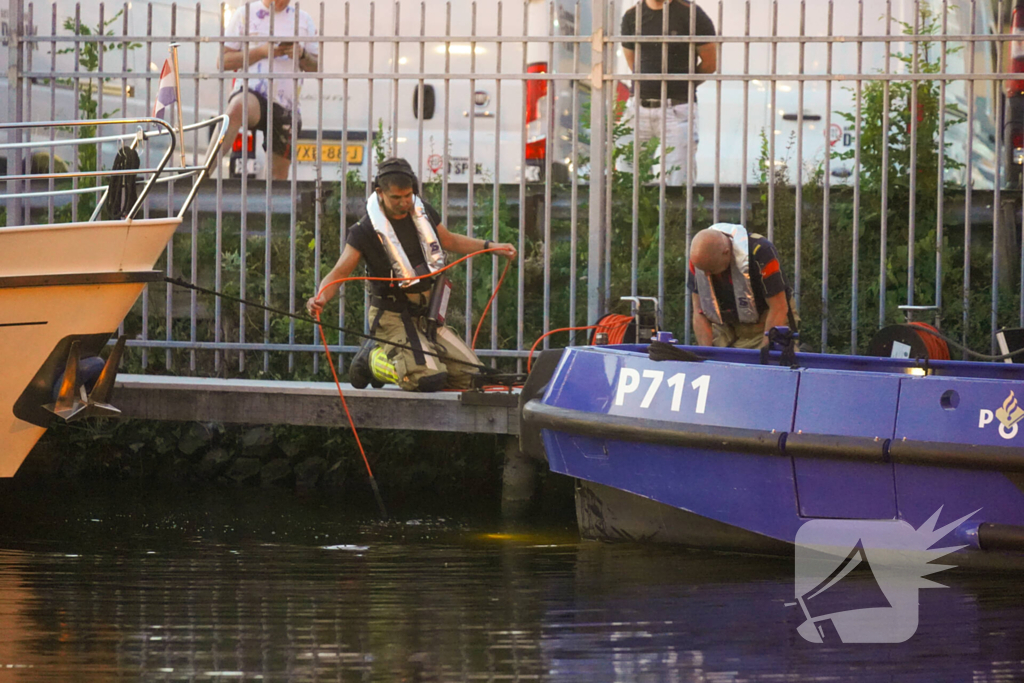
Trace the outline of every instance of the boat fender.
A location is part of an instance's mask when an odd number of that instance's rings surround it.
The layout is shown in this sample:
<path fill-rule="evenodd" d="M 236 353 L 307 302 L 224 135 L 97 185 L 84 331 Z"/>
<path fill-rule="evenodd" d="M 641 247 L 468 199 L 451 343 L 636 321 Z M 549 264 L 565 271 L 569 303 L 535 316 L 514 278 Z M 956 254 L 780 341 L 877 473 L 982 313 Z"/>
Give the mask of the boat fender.
<path fill-rule="evenodd" d="M 1024 526 L 1009 525 L 990 523 L 981 523 L 977 528 L 978 544 L 981 549 L 987 551 L 1001 551 L 1024 552 Z"/>

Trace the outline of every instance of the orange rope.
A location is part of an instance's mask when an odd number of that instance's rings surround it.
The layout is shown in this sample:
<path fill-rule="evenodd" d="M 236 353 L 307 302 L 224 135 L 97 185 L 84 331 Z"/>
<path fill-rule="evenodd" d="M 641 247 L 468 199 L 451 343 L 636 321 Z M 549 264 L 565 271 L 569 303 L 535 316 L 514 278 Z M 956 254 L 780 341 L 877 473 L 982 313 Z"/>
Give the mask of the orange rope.
<path fill-rule="evenodd" d="M 927 351 L 929 359 L 936 360 L 950 360 L 949 348 L 946 342 L 940 338 L 927 332 L 914 331 L 922 339 Z M 910 326 L 933 331 L 938 333 L 937 329 L 931 325 L 921 322 L 909 322 Z"/>
<path fill-rule="evenodd" d="M 609 334 L 609 344 L 621 344 L 626 330 L 633 319 L 629 316 L 619 316 L 607 315 L 594 325 L 581 327 L 568 327 L 552 330 L 540 336 L 533 344 L 528 355 L 527 372 L 531 370 L 533 353 L 540 342 L 547 337 L 559 332 L 568 331 L 597 330 Z"/>
<path fill-rule="evenodd" d="M 376 486 L 373 473 L 346 401 L 328 343 L 322 325 L 318 327 L 332 374 L 341 402 L 369 476 L 376 493 Z M 317 292 L 316 297 L 319 297 L 326 288 L 335 284 L 339 285 L 351 281 L 374 281 L 397 282 L 420 279 L 427 276 L 418 276 L 406 278 L 389 278 L 362 276 L 342 278 L 325 284 Z M 483 250 L 467 255 L 432 273 L 431 277 L 437 275 L 474 256 L 498 250 L 498 247 Z M 318 324 L 320 321 L 320 313 L 316 312 L 316 317 Z M 493 300 L 497 288 L 491 298 Z M 500 280 L 497 287 L 501 286 Z M 503 274 L 501 280 L 505 280 Z"/>
<path fill-rule="evenodd" d="M 494 290 L 481 315 L 472 340 L 471 349 L 475 350 L 478 336 L 483 323 L 489 311 L 491 305 L 502 285 L 511 264 L 512 260 L 508 259 L 505 267 Z"/>

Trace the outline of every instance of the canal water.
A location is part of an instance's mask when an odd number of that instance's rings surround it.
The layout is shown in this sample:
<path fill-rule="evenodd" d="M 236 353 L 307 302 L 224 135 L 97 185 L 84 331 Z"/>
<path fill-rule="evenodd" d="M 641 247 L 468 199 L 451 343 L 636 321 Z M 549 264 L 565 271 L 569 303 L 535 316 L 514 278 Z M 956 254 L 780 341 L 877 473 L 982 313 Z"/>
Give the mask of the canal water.
<path fill-rule="evenodd" d="M 803 616 L 793 602 L 792 562 L 667 548 L 580 542 L 570 514 L 551 515 L 520 526 L 505 526 L 492 511 L 465 511 L 456 500 L 427 511 L 394 511 L 390 522 L 378 521 L 367 503 L 262 491 L 209 490 L 201 493 L 74 489 L 36 487 L 0 487 L 0 681 L 109 681 L 113 680 L 482 681 L 1024 681 L 1024 588 L 1019 576 L 939 575 L 952 587 L 920 591 L 920 622 L 916 635 L 905 643 L 889 645 L 812 645 L 796 633 Z"/>

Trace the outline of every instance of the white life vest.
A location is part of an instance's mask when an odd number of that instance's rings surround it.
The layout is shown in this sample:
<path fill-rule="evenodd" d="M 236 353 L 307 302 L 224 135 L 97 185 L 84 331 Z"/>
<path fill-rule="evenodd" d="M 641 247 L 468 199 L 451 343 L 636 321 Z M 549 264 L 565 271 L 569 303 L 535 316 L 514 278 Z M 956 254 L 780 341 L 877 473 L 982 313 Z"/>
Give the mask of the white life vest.
<path fill-rule="evenodd" d="M 732 283 L 739 323 L 757 323 L 760 318 L 757 308 L 749 273 L 749 242 L 747 230 L 741 225 L 719 223 L 710 227 L 731 237 L 732 250 L 731 269 Z M 695 268 L 695 275 L 699 299 L 703 314 L 713 323 L 723 325 L 720 307 L 712 284 L 706 272 Z"/>
<path fill-rule="evenodd" d="M 390 262 L 394 277 L 403 278 L 399 286 L 404 288 L 414 285 L 420 281 L 416 273 L 391 224 L 381 207 L 378 195 L 374 192 L 367 200 L 367 214 L 375 231 L 380 239 Z M 414 205 L 410 213 L 418 234 L 420 245 L 428 271 L 434 273 L 445 265 L 445 256 L 434 229 L 425 213 L 423 203 L 419 196 L 414 196 Z"/>

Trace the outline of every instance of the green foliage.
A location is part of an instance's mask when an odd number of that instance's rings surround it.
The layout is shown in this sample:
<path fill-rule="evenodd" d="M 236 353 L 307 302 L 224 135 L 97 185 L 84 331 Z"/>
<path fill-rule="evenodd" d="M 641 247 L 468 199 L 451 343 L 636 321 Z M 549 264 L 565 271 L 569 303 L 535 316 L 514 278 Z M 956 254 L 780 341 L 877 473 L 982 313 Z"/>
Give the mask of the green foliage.
<path fill-rule="evenodd" d="M 854 197 L 850 187 L 831 187 L 829 200 L 828 275 L 825 279 L 822 249 L 825 193 L 822 166 L 815 168 L 802 187 L 802 244 L 795 244 L 796 193 L 786 163 L 770 170 L 767 139 L 763 133 L 757 170 L 761 196 L 748 228 L 767 234 L 768 186 L 774 182 L 774 241 L 788 275 L 793 281 L 798 245 L 801 259 L 801 289 L 802 343 L 805 348 L 821 348 L 822 320 L 827 316 L 825 352 L 861 353 L 880 325 L 905 322 L 898 306 L 909 301 L 909 244 L 914 243 L 913 302 L 918 305 L 935 304 L 937 265 L 941 265 L 941 314 L 928 320 L 956 339 L 965 334 L 970 347 L 981 350 L 990 347 L 987 319 L 970 320 L 973 311 L 988 311 L 991 294 L 987 274 L 991 272 L 991 255 L 982 249 L 970 253 L 971 271 L 986 274 L 968 298 L 968 327 L 963 328 L 964 304 L 961 288 L 964 274 L 963 226 L 947 218 L 941 244 L 936 227 L 940 219 L 937 198 L 941 182 L 949 201 L 954 201 L 963 188 L 940 176 L 940 126 L 946 130 L 965 123 L 947 107 L 945 122 L 941 121 L 942 95 L 939 81 L 873 81 L 863 85 L 861 101 L 859 178 L 861 187 L 858 222 L 854 224 Z M 941 55 L 933 41 L 921 41 L 918 55 L 894 53 L 895 65 L 909 73 L 938 74 Z M 941 30 L 941 17 L 922 5 L 917 30 L 920 35 L 934 35 Z M 856 246 L 859 256 L 857 279 L 857 347 L 851 349 L 854 281 L 852 258 Z M 950 154 L 947 142 L 941 160 L 946 173 L 962 171 L 964 164 Z M 1017 304 L 1013 292 L 1001 296 L 1001 315 L 1008 317 Z M 856 150 L 832 152 L 832 160 L 852 165 Z M 838 113 L 849 126 L 858 124 L 855 111 Z M 795 140 L 790 139 L 782 154 L 787 162 Z M 905 34 L 914 33 L 914 26 L 899 22 Z M 909 208 L 915 205 L 913 235 Z M 914 195 L 910 187 L 911 169 L 915 175 Z M 821 296 L 823 282 L 827 287 L 827 297 Z M 880 262 L 884 239 L 885 263 Z M 947 56 L 961 48 L 947 48 Z"/>

